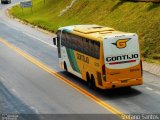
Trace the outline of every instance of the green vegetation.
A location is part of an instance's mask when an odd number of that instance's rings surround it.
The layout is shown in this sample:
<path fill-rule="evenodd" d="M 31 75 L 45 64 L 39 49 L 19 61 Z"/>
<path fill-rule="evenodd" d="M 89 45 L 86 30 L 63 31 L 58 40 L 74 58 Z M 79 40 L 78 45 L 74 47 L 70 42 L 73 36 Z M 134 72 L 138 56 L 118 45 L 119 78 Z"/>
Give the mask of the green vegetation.
<path fill-rule="evenodd" d="M 149 3 L 141 2 L 126 2 L 123 0 L 78 0 L 66 13 L 59 17 L 60 12 L 66 8 L 70 4 L 72 0 L 65 0 L 65 2 L 62 0 L 47 0 L 44 5 L 43 0 L 33 0 L 33 12 L 32 14 L 29 8 L 25 8 L 23 14 L 21 9 L 18 5 L 14 7 L 10 10 L 10 13 L 19 18 L 33 24 L 43 28 L 51 31 L 55 31 L 58 27 L 63 26 L 77 24 L 98 24 L 107 26 L 115 28 L 117 30 L 128 32 L 134 32 L 138 34 L 140 39 L 141 48 L 143 53 L 143 57 L 151 62 L 160 61 L 160 4 L 156 4 L 148 2 Z"/>

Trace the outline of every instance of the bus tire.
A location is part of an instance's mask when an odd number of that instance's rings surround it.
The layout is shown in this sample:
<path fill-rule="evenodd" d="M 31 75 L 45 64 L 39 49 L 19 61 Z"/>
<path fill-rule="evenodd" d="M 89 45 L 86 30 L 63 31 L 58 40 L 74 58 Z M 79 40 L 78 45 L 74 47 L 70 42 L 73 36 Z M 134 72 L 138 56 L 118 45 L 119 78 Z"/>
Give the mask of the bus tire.
<path fill-rule="evenodd" d="M 65 61 L 64 63 L 64 69 L 67 73 L 68 71 L 67 66 Z"/>
<path fill-rule="evenodd" d="M 96 90 L 96 87 L 94 77 L 95 76 L 91 75 L 91 79 L 88 73 L 87 74 L 87 84 L 90 89 Z"/>
<path fill-rule="evenodd" d="M 91 76 L 91 82 L 92 86 L 91 84 L 93 90 L 95 90 L 96 92 L 97 89 L 94 76 L 92 74 Z"/>
<path fill-rule="evenodd" d="M 88 71 L 86 74 L 86 79 L 88 87 L 89 85 L 90 77 Z"/>

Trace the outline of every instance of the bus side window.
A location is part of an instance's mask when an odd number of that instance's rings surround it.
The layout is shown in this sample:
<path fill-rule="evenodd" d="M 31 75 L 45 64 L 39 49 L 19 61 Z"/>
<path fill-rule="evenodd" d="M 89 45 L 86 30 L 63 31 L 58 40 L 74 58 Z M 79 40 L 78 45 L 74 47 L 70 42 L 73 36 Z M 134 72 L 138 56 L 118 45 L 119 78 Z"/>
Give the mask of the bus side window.
<path fill-rule="evenodd" d="M 70 45 L 69 48 L 74 49 L 74 45 L 73 41 L 72 36 L 71 34 L 66 34 L 68 35 L 69 45 Z"/>
<path fill-rule="evenodd" d="M 72 35 L 72 39 L 73 47 L 74 50 L 77 50 L 77 46 L 76 45 L 78 41 L 77 42 L 77 37 L 74 35 Z"/>
<path fill-rule="evenodd" d="M 70 48 L 72 49 L 75 49 L 73 36 L 70 34 L 69 33 L 70 41 L 70 46 L 71 44 Z"/>
<path fill-rule="evenodd" d="M 84 41 L 82 37 L 80 37 L 79 40 L 79 46 L 78 44 L 79 48 L 79 51 L 83 53 L 84 52 L 83 47 L 83 41 Z"/>
<path fill-rule="evenodd" d="M 95 55 L 94 50 L 94 41 L 90 40 L 89 43 L 89 55 L 93 57 L 94 57 L 94 53 Z"/>
<path fill-rule="evenodd" d="M 71 36 L 73 47 L 73 49 L 76 50 L 78 49 L 77 43 L 78 41 L 77 42 L 77 37 L 74 35 Z"/>
<path fill-rule="evenodd" d="M 83 41 L 84 49 L 84 53 L 88 55 L 89 55 L 89 39 L 84 39 Z"/>
<path fill-rule="evenodd" d="M 66 40 L 65 33 L 62 33 L 61 40 L 61 44 L 64 46 L 66 46 Z"/>
<path fill-rule="evenodd" d="M 99 42 L 95 42 L 94 47 L 95 58 L 99 59 L 100 55 L 100 43 Z"/>
<path fill-rule="evenodd" d="M 71 47 L 70 38 L 68 33 L 65 33 L 66 43 L 66 47 L 70 48 Z"/>
<path fill-rule="evenodd" d="M 84 51 L 83 50 L 83 47 L 82 38 L 78 36 L 74 35 L 73 34 L 72 38 L 74 45 L 74 49 L 80 52 Z"/>

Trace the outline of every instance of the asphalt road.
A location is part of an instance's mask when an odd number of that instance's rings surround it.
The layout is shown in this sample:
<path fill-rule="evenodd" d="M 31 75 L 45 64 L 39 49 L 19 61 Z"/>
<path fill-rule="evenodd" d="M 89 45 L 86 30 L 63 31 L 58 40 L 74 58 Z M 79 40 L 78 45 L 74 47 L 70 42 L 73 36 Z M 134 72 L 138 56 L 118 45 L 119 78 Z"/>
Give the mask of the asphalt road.
<path fill-rule="evenodd" d="M 69 86 L 65 83 L 54 77 L 48 73 L 27 60 L 23 57 L 14 51 L 3 44 L 0 43 L 0 101 L 7 101 L 0 103 L 5 108 L 0 108 L 0 113 L 11 113 L 9 112 L 18 113 L 25 113 L 29 114 L 33 113 L 50 114 L 111 114 L 111 113 L 73 88 Z M 10 19 L 5 15 L 5 11 L 8 5 L 0 5 L 0 38 L 1 38 L 19 48 L 30 55 L 36 59 L 40 61 L 60 74 L 66 78 L 80 86 L 87 91 L 101 99 L 105 102 L 117 108 L 124 113 L 128 114 L 139 113 L 160 113 L 160 77 L 149 73 L 144 71 L 144 76 L 145 84 L 141 86 L 132 87 L 131 89 L 119 89 L 104 91 L 100 90 L 96 92 L 88 89 L 84 82 L 83 82 L 78 78 L 68 73 L 64 72 L 59 68 L 58 64 L 57 53 L 56 48 L 52 46 L 52 35 L 39 31 L 29 26 L 23 25 L 16 21 Z M 115 119 L 116 116 L 106 116 L 110 118 Z M 13 2 L 17 2 L 16 0 Z"/>

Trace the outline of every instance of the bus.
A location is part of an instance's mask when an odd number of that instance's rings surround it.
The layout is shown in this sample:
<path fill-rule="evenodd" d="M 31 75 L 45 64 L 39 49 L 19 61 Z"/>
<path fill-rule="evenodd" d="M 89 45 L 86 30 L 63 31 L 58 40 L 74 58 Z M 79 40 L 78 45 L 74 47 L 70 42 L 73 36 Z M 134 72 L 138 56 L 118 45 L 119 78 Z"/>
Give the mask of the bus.
<path fill-rule="evenodd" d="M 53 44 L 57 46 L 58 51 L 58 55 L 60 68 L 77 76 L 83 80 L 87 82 L 88 86 L 93 89 L 97 88 L 104 89 L 110 89 L 124 87 L 128 87 L 143 84 L 142 71 L 142 64 L 139 45 L 138 38 L 137 34 L 133 33 L 128 33 L 117 31 L 115 29 L 108 27 L 97 25 L 74 25 L 72 26 L 68 26 L 59 28 L 56 33 L 57 37 L 53 38 Z"/>

